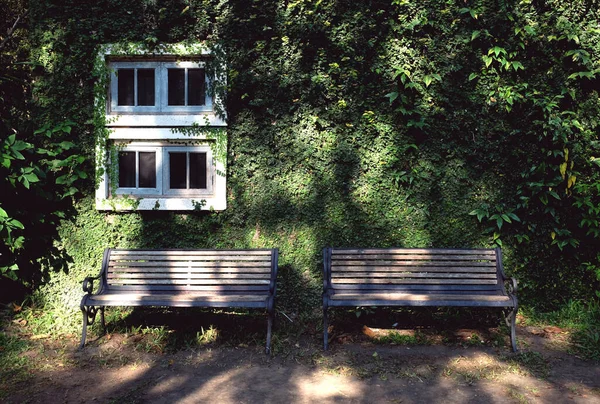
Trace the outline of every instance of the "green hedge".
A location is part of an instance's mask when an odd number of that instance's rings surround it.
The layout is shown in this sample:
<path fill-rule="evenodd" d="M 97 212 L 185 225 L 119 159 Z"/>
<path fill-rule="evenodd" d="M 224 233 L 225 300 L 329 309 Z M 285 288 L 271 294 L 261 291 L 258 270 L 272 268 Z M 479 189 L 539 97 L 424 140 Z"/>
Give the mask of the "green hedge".
<path fill-rule="evenodd" d="M 40 101 L 40 119 L 55 121 L 68 118 L 77 123 L 72 133 L 83 154 L 92 158 L 94 134 L 92 61 L 99 44 L 123 41 L 155 43 L 202 39 L 221 46 L 228 69 L 228 209 L 220 213 L 98 213 L 91 202 L 93 183 L 86 183 L 77 201 L 77 214 L 61 228 L 61 245 L 73 258 L 70 276 L 74 281 L 97 271 L 103 247 L 280 247 L 281 255 L 280 307 L 288 313 L 309 314 L 319 303 L 321 250 L 324 246 L 481 247 L 503 245 L 507 271 L 520 279 L 524 303 L 550 309 L 569 299 L 591 299 L 598 290 L 600 193 L 598 121 L 600 76 L 600 15 L 584 1 L 473 1 L 465 3 L 442 1 L 246 1 L 242 2 L 107 0 L 64 5 L 48 1 L 32 2 L 35 54 L 41 64 L 36 90 Z"/>

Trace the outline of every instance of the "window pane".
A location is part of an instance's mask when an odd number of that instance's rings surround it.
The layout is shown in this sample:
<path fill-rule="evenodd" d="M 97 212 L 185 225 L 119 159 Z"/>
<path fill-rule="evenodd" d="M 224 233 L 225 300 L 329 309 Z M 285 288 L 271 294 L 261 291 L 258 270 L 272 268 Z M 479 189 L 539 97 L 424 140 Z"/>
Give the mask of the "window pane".
<path fill-rule="evenodd" d="M 155 88 L 154 69 L 137 69 L 138 79 L 138 106 L 155 106 Z"/>
<path fill-rule="evenodd" d="M 190 175 L 190 189 L 206 189 L 207 187 L 206 153 L 189 153 Z"/>
<path fill-rule="evenodd" d="M 121 187 L 136 188 L 135 171 L 135 152 L 118 152 L 119 168 L 119 182 L 118 186 Z"/>
<path fill-rule="evenodd" d="M 188 105 L 205 105 L 205 69 L 188 69 Z"/>
<path fill-rule="evenodd" d="M 169 164 L 170 174 L 169 172 L 170 188 L 173 189 L 186 189 L 186 152 L 169 152 Z"/>
<path fill-rule="evenodd" d="M 185 69 L 168 69 L 168 105 L 185 105 Z"/>
<path fill-rule="evenodd" d="M 118 94 L 118 105 L 129 106 L 134 106 L 134 69 L 118 69 L 117 72 Z"/>
<path fill-rule="evenodd" d="M 139 188 L 156 188 L 156 152 L 139 152 Z"/>

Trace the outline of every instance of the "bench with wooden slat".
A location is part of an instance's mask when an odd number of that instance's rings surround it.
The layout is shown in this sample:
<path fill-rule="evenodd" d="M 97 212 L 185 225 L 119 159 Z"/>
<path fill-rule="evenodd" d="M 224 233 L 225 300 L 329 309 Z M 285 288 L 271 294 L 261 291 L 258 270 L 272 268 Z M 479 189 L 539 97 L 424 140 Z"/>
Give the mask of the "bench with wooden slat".
<path fill-rule="evenodd" d="M 387 306 L 435 306 L 488 307 L 504 309 L 507 313 L 505 319 L 510 329 L 512 349 L 517 351 L 515 327 L 518 302 L 516 295 L 517 283 L 514 278 L 507 278 L 503 270 L 501 249 L 495 249 L 344 249 L 324 248 L 324 284 L 323 303 L 324 325 L 324 349 L 328 348 L 328 307 Z"/>
<path fill-rule="evenodd" d="M 83 313 L 83 328 L 80 349 L 85 345 L 87 326 L 94 323 L 96 312 L 100 311 L 102 325 L 105 329 L 104 312 L 105 306 L 155 306 L 170 307 L 241 308 L 265 308 L 268 313 L 268 321 L 266 351 L 270 354 L 271 333 L 274 311 L 274 303 L 278 265 L 278 249 L 228 250 L 141 250 L 105 249 L 101 272 L 97 277 L 87 277 L 83 283 L 84 296 L 80 306 Z M 93 280 L 100 280 L 97 292 L 93 293 Z"/>

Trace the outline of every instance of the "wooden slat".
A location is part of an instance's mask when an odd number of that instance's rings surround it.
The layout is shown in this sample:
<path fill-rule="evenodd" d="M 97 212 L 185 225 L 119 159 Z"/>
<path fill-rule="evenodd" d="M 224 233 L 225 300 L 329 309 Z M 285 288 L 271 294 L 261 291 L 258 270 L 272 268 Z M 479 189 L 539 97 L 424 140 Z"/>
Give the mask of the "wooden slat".
<path fill-rule="evenodd" d="M 179 293 L 198 293 L 196 292 L 209 293 L 213 292 L 216 293 L 229 294 L 243 292 L 246 294 L 268 294 L 269 290 L 269 285 L 185 285 L 158 285 L 139 284 L 135 285 L 110 285 L 108 293 L 116 292 L 119 293 L 125 291 L 144 291 L 150 293 L 165 291 L 175 291 Z"/>
<path fill-rule="evenodd" d="M 461 300 L 494 301 L 503 301 L 510 300 L 509 297 L 501 295 L 479 295 L 457 294 L 418 294 L 396 293 L 377 293 L 351 294 L 341 293 L 339 294 L 334 294 L 330 299 L 337 300 L 401 300 L 408 301 L 449 300 Z"/>
<path fill-rule="evenodd" d="M 153 261 L 151 262 L 138 262 L 116 263 L 111 263 L 110 268 L 120 269 L 148 267 L 149 268 L 196 268 L 200 269 L 205 268 L 214 268 L 213 271 L 217 272 L 218 269 L 241 268 L 264 268 L 265 271 L 271 267 L 271 264 L 263 265 L 259 263 L 218 263 L 212 262 L 208 263 L 196 262 L 192 263 L 180 262 L 169 262 L 171 263 Z M 240 264 L 246 264 L 244 265 L 238 265 Z"/>
<path fill-rule="evenodd" d="M 355 279 L 361 282 L 365 280 L 382 278 L 386 279 L 407 278 L 418 278 L 433 279 L 444 278 L 467 279 L 496 279 L 496 274 L 478 273 L 444 273 L 440 272 L 432 273 L 419 273 L 415 272 L 405 273 L 375 273 L 371 272 L 367 273 L 360 273 L 354 272 L 352 273 L 340 273 L 332 274 L 332 279 L 344 279 L 342 280 Z"/>
<path fill-rule="evenodd" d="M 259 284 L 270 285 L 270 280 L 248 279 L 238 279 L 234 280 L 228 279 L 214 280 L 216 279 L 198 280 L 179 280 L 175 279 L 155 280 L 133 279 L 117 281 L 113 280 L 114 284 L 149 284 L 182 285 L 190 284 L 205 285 L 221 285 L 219 284 L 228 285 L 251 284 Z"/>
<path fill-rule="evenodd" d="M 416 266 L 338 266 L 336 267 L 332 267 L 332 274 L 338 273 L 357 272 L 438 272 L 466 272 L 489 273 L 496 273 L 496 266 L 471 266 L 467 267 L 461 266 L 422 266 L 424 267 Z"/>
<path fill-rule="evenodd" d="M 162 256 L 242 256 L 271 256 L 271 250 L 119 250 L 115 249 L 111 251 L 111 256 L 128 256 L 133 257 L 141 255 Z"/>
<path fill-rule="evenodd" d="M 397 278 L 395 279 L 346 279 L 337 281 L 334 286 L 337 287 L 337 284 L 343 283 L 344 284 L 379 284 L 383 285 L 388 284 L 454 284 L 458 283 L 463 284 L 497 284 L 497 279 L 490 280 L 482 279 L 481 280 L 475 279 L 462 279 L 458 280 L 450 279 L 405 279 Z"/>
<path fill-rule="evenodd" d="M 133 257 L 133 256 L 124 257 L 111 255 L 110 263 L 119 262 L 138 262 L 142 261 L 155 262 L 176 262 L 180 261 L 187 262 L 230 262 L 250 261 L 253 262 L 271 262 L 271 256 L 211 256 L 207 255 L 203 256 L 193 256 L 189 255 L 176 257 L 172 256 L 146 255 Z"/>
<path fill-rule="evenodd" d="M 390 260 L 407 261 L 405 260 L 428 261 L 432 260 L 437 261 L 441 260 L 446 261 L 474 261 L 478 260 L 495 261 L 495 256 L 491 255 L 433 255 L 429 254 L 417 255 L 409 254 L 411 255 L 387 254 L 372 255 L 364 254 L 357 254 L 355 255 L 337 255 L 332 258 L 332 262 L 336 262 L 340 260 L 362 260 L 369 261 Z"/>
<path fill-rule="evenodd" d="M 374 266 L 378 265 L 397 266 L 402 266 L 409 265 L 416 266 L 423 265 L 428 262 L 432 265 L 440 265 L 439 261 L 443 261 L 443 265 L 468 265 L 472 262 L 469 260 L 450 260 L 441 257 L 439 258 L 428 258 L 420 261 L 415 259 L 405 260 L 396 260 L 392 259 L 384 260 L 332 260 L 332 266 L 336 266 L 345 265 L 350 266 L 355 265 Z M 484 264 L 495 264 L 495 261 L 481 261 L 485 258 L 477 258 Z"/>
<path fill-rule="evenodd" d="M 495 250 L 491 249 L 421 249 L 399 248 L 381 249 L 369 248 L 367 249 L 332 249 L 332 255 L 355 254 L 410 254 L 443 254 L 480 255 L 495 255 Z"/>
<path fill-rule="evenodd" d="M 230 295 L 204 294 L 200 295 L 182 294 L 153 294 L 131 293 L 120 293 L 116 294 L 107 294 L 94 296 L 94 301 L 104 301 L 117 300 L 122 302 L 130 300 L 136 300 L 141 301 L 151 299 L 151 300 L 170 301 L 220 301 L 222 302 L 229 301 L 233 302 L 238 301 L 261 301 L 266 299 L 266 296 L 252 295 Z"/>
<path fill-rule="evenodd" d="M 249 267 L 235 268 L 237 267 L 217 268 L 193 267 L 195 268 L 181 267 L 128 267 L 126 268 L 109 268 L 107 273 L 191 273 L 189 272 L 198 273 L 223 274 L 230 273 L 253 273 L 270 274 L 272 268 L 268 267 L 258 267 L 260 268 Z"/>
<path fill-rule="evenodd" d="M 352 284 L 336 283 L 334 288 L 336 291 L 341 290 L 345 292 L 348 291 L 360 291 L 360 292 L 372 290 L 383 290 L 398 291 L 402 290 L 411 291 L 423 291 L 423 293 L 446 291 L 456 291 L 461 293 L 465 292 L 474 293 L 488 293 L 492 292 L 497 293 L 503 290 L 502 285 L 498 284 L 427 284 L 420 283 L 410 284 L 405 283 L 405 284 Z"/>
<path fill-rule="evenodd" d="M 108 273 L 108 279 L 116 280 L 135 279 L 270 279 L 270 274 L 220 274 L 186 273 L 163 273 L 165 274 L 157 273 Z"/>

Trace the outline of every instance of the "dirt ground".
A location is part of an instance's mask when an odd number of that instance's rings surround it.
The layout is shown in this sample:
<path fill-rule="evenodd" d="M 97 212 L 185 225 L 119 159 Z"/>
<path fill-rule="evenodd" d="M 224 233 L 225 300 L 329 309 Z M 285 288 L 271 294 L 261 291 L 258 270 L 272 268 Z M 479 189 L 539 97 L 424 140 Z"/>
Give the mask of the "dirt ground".
<path fill-rule="evenodd" d="M 0 396 L 5 403 L 54 403 L 105 402 L 198 403 L 205 402 L 228 403 L 421 403 L 425 402 L 468 403 L 600 403 L 600 364 L 567 353 L 569 347 L 564 331 L 554 328 L 518 327 L 520 353 L 512 353 L 504 342 L 499 348 L 488 342 L 499 336 L 488 330 L 460 329 L 452 331 L 452 337 L 430 334 L 425 344 L 374 343 L 374 337 L 390 331 L 365 327 L 361 332 L 334 332 L 329 352 L 322 351 L 318 332 L 279 341 L 271 357 L 267 357 L 259 343 L 248 345 L 215 342 L 204 346 L 195 346 L 164 352 L 139 348 L 142 335 L 110 334 L 91 341 L 83 351 L 76 351 L 76 335 L 63 341 L 41 341 L 36 348 L 24 353 L 39 365 L 19 381 L 0 381 L 6 390 Z M 399 333 L 409 338 L 414 335 L 414 330 L 404 330 Z"/>

